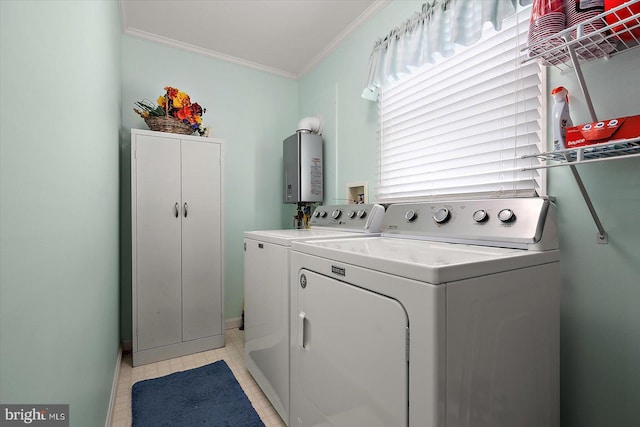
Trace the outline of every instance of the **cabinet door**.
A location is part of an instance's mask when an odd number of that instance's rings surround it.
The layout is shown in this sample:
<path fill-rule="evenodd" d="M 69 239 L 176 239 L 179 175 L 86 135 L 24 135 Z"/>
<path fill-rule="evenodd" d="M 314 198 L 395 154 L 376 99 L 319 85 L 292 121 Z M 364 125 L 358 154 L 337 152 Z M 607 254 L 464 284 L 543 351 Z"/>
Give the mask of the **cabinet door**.
<path fill-rule="evenodd" d="M 182 272 L 183 340 L 187 341 L 223 333 L 222 316 L 222 243 L 221 214 L 222 210 L 221 183 L 220 144 L 206 143 L 182 140 Z"/>
<path fill-rule="evenodd" d="M 180 207 L 180 147 L 179 140 L 138 135 L 135 140 L 135 174 L 132 178 L 135 195 L 136 216 L 133 218 L 135 230 L 135 278 L 137 335 L 138 351 L 176 343 L 182 341 L 181 318 L 181 219 L 176 214 L 176 205 Z"/>

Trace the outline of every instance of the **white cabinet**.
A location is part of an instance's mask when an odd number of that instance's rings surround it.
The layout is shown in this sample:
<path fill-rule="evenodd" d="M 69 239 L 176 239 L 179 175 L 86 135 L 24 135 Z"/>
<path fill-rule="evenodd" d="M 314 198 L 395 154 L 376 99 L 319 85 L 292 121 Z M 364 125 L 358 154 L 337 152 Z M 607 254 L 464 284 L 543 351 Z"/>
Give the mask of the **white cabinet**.
<path fill-rule="evenodd" d="M 133 129 L 131 137 L 132 250 L 132 286 L 133 362 L 134 366 L 224 346 L 222 191 L 222 140 Z"/>

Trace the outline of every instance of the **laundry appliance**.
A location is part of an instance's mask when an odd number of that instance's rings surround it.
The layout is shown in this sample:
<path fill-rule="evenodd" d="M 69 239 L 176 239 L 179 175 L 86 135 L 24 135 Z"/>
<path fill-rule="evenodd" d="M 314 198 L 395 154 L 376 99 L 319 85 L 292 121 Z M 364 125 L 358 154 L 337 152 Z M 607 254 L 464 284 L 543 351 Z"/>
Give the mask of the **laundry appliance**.
<path fill-rule="evenodd" d="M 557 427 L 559 423 L 559 259 L 556 208 L 548 199 L 527 198 L 396 204 L 387 207 L 381 236 L 367 239 L 342 238 L 291 243 L 291 426 L 367 426 L 494 427 L 498 426 Z"/>
<path fill-rule="evenodd" d="M 245 354 L 245 365 L 283 420 L 288 424 L 289 414 L 289 361 L 290 343 L 289 262 L 290 246 L 293 241 L 353 237 L 361 238 L 379 236 L 385 209 L 381 205 L 371 204 L 319 206 L 315 209 L 309 221 L 310 227 L 302 229 L 270 230 L 245 232 L 244 239 Z"/>

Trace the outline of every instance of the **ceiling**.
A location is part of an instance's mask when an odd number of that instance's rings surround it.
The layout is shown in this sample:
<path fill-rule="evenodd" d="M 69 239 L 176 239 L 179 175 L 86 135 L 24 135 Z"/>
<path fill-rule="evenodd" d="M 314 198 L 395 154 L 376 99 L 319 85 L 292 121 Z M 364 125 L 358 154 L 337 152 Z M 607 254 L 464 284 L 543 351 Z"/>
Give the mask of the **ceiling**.
<path fill-rule="evenodd" d="M 127 34 L 159 42 L 198 53 L 293 78 L 302 76 L 331 52 L 341 41 L 345 39 L 359 26 L 385 6 L 391 0 L 120 0 L 123 31 Z"/>

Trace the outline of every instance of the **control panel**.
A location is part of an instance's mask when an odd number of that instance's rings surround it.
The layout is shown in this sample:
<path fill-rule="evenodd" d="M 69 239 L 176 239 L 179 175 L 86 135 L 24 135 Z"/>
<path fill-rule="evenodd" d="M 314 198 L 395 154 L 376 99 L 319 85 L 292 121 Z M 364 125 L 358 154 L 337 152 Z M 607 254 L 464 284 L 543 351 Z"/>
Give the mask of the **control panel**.
<path fill-rule="evenodd" d="M 545 198 L 511 198 L 509 199 L 489 199 L 393 204 L 387 208 L 382 232 L 386 235 L 430 239 L 441 241 L 479 243 L 488 242 L 495 246 L 517 247 L 538 242 L 542 239 L 545 226 L 551 227 L 556 241 L 551 244 L 557 246 L 557 232 L 555 222 L 555 205 Z M 552 221 L 547 221 L 551 210 L 553 215 Z"/>
<path fill-rule="evenodd" d="M 380 232 L 385 212 L 383 205 L 373 204 L 348 204 L 346 205 L 339 205 L 321 206 L 317 207 L 313 213 L 309 222 L 311 227 L 327 227 L 343 229 L 348 231 Z"/>

